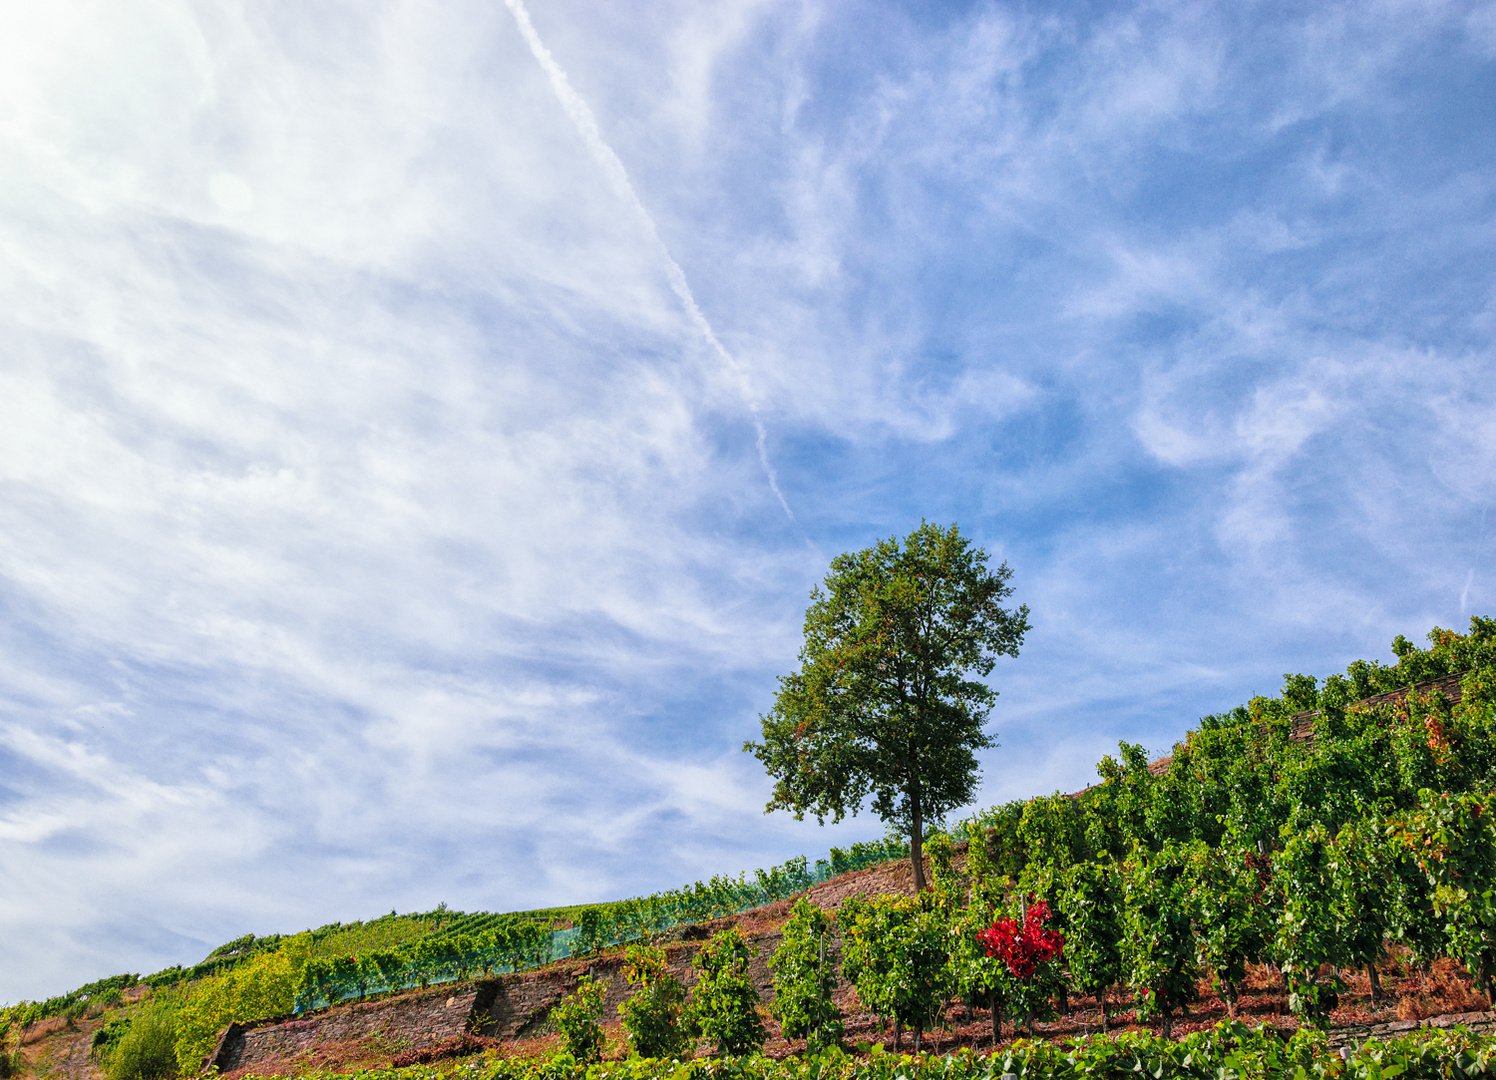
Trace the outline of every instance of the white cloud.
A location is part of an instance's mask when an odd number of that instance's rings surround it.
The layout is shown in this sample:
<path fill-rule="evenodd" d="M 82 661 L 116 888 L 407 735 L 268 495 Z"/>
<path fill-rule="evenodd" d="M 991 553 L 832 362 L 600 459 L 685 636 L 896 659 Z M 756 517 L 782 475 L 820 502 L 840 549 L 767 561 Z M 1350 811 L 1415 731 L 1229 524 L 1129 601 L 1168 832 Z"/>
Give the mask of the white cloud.
<path fill-rule="evenodd" d="M 1002 663 L 985 798 L 1087 783 L 1095 757 L 1122 737 L 1163 750 L 1193 717 L 1272 689 L 1286 667 L 1321 673 L 1490 602 L 1484 522 L 1494 472 L 1489 395 L 1489 139 L 1440 125 L 1472 56 L 1444 53 L 1441 33 L 1481 22 L 1473 8 L 1373 6 L 1286 19 L 1267 7 L 1133 5 L 1093 19 L 993 5 L 968 14 L 753 1 L 715 9 L 546 6 L 536 32 L 577 95 L 570 112 L 506 11 L 493 5 L 252 7 L 80 2 L 0 12 L 0 789 L 0 935 L 32 950 L 5 969 L 0 998 L 56 992 L 109 971 L 193 960 L 225 938 L 416 906 L 516 907 L 658 889 L 880 831 L 866 819 L 826 832 L 760 814 L 768 782 L 737 749 L 793 661 L 806 593 L 831 554 L 930 520 L 956 520 L 1011 562 L 1037 627 L 1020 661 Z M 749 402 L 801 530 L 789 525 L 765 481 Z"/>

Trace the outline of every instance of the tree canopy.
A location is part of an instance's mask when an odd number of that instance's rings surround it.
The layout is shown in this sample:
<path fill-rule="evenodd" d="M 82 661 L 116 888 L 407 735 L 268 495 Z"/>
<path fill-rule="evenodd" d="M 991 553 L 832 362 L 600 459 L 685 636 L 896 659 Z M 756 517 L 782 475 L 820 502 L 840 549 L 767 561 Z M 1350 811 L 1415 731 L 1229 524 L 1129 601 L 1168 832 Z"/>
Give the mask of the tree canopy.
<path fill-rule="evenodd" d="M 1008 564 L 989 570 L 987 553 L 961 535 L 955 523 L 946 528 L 924 522 L 903 540 L 893 536 L 865 550 L 837 555 L 806 613 L 799 671 L 783 677 L 772 709 L 762 717 L 763 741 L 744 743 L 777 781 L 766 812 L 788 808 L 798 819 L 810 811 L 822 822 L 858 813 L 870 795 L 873 810 L 886 823 L 908 831 L 916 889 L 923 889 L 922 843 L 924 826 L 974 798 L 978 773 L 976 751 L 997 745 L 982 728 L 998 693 L 982 681 L 999 655 L 1016 656 L 1029 625 L 1027 606 L 1006 610 L 999 604 L 1011 594 Z"/>

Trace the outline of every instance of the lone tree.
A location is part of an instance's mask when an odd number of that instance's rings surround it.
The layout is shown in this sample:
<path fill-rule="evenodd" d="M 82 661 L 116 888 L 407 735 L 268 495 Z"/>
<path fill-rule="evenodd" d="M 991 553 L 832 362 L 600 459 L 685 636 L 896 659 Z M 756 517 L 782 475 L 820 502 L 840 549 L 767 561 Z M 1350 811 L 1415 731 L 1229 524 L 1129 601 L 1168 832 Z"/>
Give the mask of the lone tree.
<path fill-rule="evenodd" d="M 901 542 L 894 536 L 865 550 L 836 556 L 822 588 L 813 589 L 805 619 L 800 671 L 782 678 L 772 710 L 762 718 L 763 743 L 744 743 L 777 781 L 766 813 L 785 807 L 801 820 L 808 810 L 821 822 L 858 813 L 870 794 L 874 812 L 885 822 L 908 830 L 915 887 L 923 891 L 922 841 L 924 824 L 973 799 L 978 771 L 975 751 L 997 745 L 982 728 L 998 692 L 974 678 L 989 675 L 997 655 L 1016 656 L 1028 627 L 1028 606 L 1006 611 L 999 603 L 1011 594 L 1008 564 L 989 570 L 987 553 L 960 535 L 956 525 L 945 528 L 924 522 Z"/>

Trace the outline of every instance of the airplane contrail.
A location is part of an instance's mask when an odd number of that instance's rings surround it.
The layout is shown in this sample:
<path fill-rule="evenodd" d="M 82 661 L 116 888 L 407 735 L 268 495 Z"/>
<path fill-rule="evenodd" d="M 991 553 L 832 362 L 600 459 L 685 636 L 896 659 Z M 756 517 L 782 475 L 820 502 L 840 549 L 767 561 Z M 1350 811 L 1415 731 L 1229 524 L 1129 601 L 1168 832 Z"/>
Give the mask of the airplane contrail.
<path fill-rule="evenodd" d="M 570 83 L 566 74 L 539 37 L 522 0 L 504 0 L 530 50 L 547 75 L 555 94 L 595 160 L 618 194 L 629 204 L 644 227 L 664 265 L 671 288 L 683 305 L 691 322 L 726 366 L 736 382 L 754 426 L 758 456 L 772 492 L 791 521 L 796 519 L 780 489 L 766 450 L 766 431 L 750 394 L 747 379 L 740 365 L 720 341 L 698 305 L 682 270 L 661 238 L 654 220 L 636 193 L 622 161 L 603 138 L 595 117 L 585 101 Z"/>

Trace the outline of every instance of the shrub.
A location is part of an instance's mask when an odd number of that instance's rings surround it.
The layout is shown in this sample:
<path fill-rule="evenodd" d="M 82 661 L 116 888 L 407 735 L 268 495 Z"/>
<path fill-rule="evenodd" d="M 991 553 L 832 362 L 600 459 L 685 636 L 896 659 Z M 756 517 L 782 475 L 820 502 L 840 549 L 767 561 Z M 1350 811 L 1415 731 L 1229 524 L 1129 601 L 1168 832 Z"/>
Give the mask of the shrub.
<path fill-rule="evenodd" d="M 605 909 L 595 906 L 582 909 L 576 922 L 577 932 L 572 951 L 572 956 L 582 956 L 602 949 L 612 935 L 611 921 Z"/>
<path fill-rule="evenodd" d="M 1332 880 L 1338 923 L 1345 938 L 1347 961 L 1366 970 L 1374 1008 L 1381 1004 L 1382 995 L 1376 964 L 1383 951 L 1383 943 L 1393 930 L 1398 864 L 1403 861 L 1397 844 L 1386 841 L 1384 823 L 1373 817 L 1346 822 L 1332 844 L 1334 860 Z"/>
<path fill-rule="evenodd" d="M 991 925 L 977 934 L 977 940 L 990 957 L 1001 961 L 1008 977 L 1006 991 L 1010 999 L 1024 1012 L 1031 1037 L 1035 1015 L 1048 1011 L 1049 988 L 1058 981 L 1057 963 L 1063 954 L 1065 942 L 1063 934 L 1045 926 L 1052 915 L 1046 902 L 1030 895 L 1025 899 L 1020 896 L 1017 918 L 1011 914 L 995 917 Z"/>
<path fill-rule="evenodd" d="M 1277 904 L 1271 890 L 1271 870 L 1266 857 L 1226 839 L 1218 849 L 1197 841 L 1181 848 L 1189 865 L 1192 910 L 1197 930 L 1196 942 L 1197 962 L 1213 971 L 1231 1016 L 1236 1016 L 1238 992 L 1244 981 L 1247 962 L 1265 953 L 1272 931 L 1271 919 Z"/>
<path fill-rule="evenodd" d="M 1410 821 L 1411 829 L 1405 842 L 1417 853 L 1419 863 L 1433 889 L 1433 910 L 1446 921 L 1449 953 L 1465 964 L 1490 999 L 1496 968 L 1496 891 L 1489 886 L 1496 874 L 1496 826 L 1489 811 L 1490 796 L 1452 796 L 1425 790 L 1420 793 L 1421 809 Z"/>
<path fill-rule="evenodd" d="M 280 951 L 257 955 L 224 974 L 207 978 L 195 986 L 177 1012 L 176 1059 L 182 1074 L 196 1074 L 213 1046 L 218 1032 L 230 1022 L 281 1016 L 291 1012 L 300 969 L 306 958 L 305 950 L 284 945 Z"/>
<path fill-rule="evenodd" d="M 832 993 L 837 985 L 834 968 L 825 958 L 825 940 L 830 931 L 830 920 L 822 910 L 803 899 L 797 901 L 783 930 L 783 942 L 767 963 L 774 973 L 775 998 L 770 1010 L 780 1023 L 786 1038 L 805 1037 L 811 1050 L 838 1044 L 843 1032 L 840 1011 L 832 1000 Z"/>
<path fill-rule="evenodd" d="M 1123 933 L 1121 892 L 1114 866 L 1095 862 L 1083 862 L 1067 869 L 1062 876 L 1062 887 L 1057 894 L 1058 906 L 1067 926 L 1065 955 L 1072 984 L 1079 993 L 1094 995 L 1100 1005 L 1103 1033 L 1109 1029 L 1107 990 L 1123 979 L 1121 947 Z"/>
<path fill-rule="evenodd" d="M 928 891 L 915 898 L 879 895 L 866 902 L 854 896 L 843 903 L 837 916 L 844 933 L 843 975 L 854 982 L 862 1004 L 913 1028 L 917 1053 L 923 1032 L 938 1021 L 944 1003 L 952 989 L 948 933 L 941 912 L 931 907 Z M 896 1047 L 899 1041 L 899 1030 L 896 1026 Z"/>
<path fill-rule="evenodd" d="M 131 1026 L 131 1019 L 127 1016 L 115 1018 L 99 1028 L 92 1037 L 90 1048 L 90 1056 L 102 1062 L 107 1062 L 120 1042 Z"/>
<path fill-rule="evenodd" d="M 685 991 L 681 983 L 667 971 L 665 952 L 656 947 L 636 943 L 627 947 L 625 973 L 631 984 L 639 986 L 638 990 L 619 1007 L 622 1024 L 634 1053 L 646 1058 L 676 1057 L 684 1053 L 690 1038 L 682 1021 Z"/>
<path fill-rule="evenodd" d="M 1122 869 L 1123 898 L 1121 951 L 1131 986 L 1137 992 L 1139 1020 L 1161 1017 L 1165 1039 L 1171 1034 L 1173 1011 L 1196 999 L 1197 949 L 1192 930 L 1191 890 L 1185 854 L 1173 844 L 1154 855 L 1137 844 Z"/>
<path fill-rule="evenodd" d="M 1282 971 L 1290 983 L 1289 1004 L 1299 1018 L 1322 1027 L 1328 1024 L 1331 1011 L 1338 1006 L 1338 992 L 1344 988 L 1337 975 L 1321 982 L 1319 972 L 1325 964 L 1336 970 L 1349 959 L 1344 930 L 1337 918 L 1334 889 L 1337 864 L 1326 827 L 1320 822 L 1285 836 L 1285 848 L 1274 856 L 1274 871 L 1286 897 L 1280 913 L 1276 945 Z"/>
<path fill-rule="evenodd" d="M 953 989 L 970 1004 L 990 1009 L 992 1045 L 995 1050 L 1000 1035 L 1001 1017 L 1011 993 L 1011 980 L 1001 959 L 989 955 L 977 936 L 1001 916 L 1007 878 L 989 879 L 979 876 L 970 891 L 967 904 L 959 913 L 951 928 L 949 966 Z M 974 843 L 970 849 L 981 853 L 981 847 Z"/>
<path fill-rule="evenodd" d="M 599 1021 L 601 1003 L 607 988 L 589 976 L 582 976 L 575 992 L 568 996 L 552 1011 L 551 1015 L 563 1038 L 567 1050 L 578 1063 L 594 1063 L 600 1061 L 605 1037 Z"/>
<path fill-rule="evenodd" d="M 750 950 L 739 929 L 734 926 L 717 934 L 696 956 L 695 965 L 700 973 L 693 995 L 690 1013 L 693 1028 L 716 1045 L 719 1055 L 740 1054 L 761 1048 L 768 1037 L 758 1013 L 758 994 L 748 976 L 749 963 L 758 950 Z"/>
<path fill-rule="evenodd" d="M 173 1002 L 148 1003 L 134 1016 L 109 1057 L 106 1073 L 109 1080 L 163 1080 L 178 1075 L 178 1059 L 175 1046 L 178 1035 L 178 1012 Z"/>

